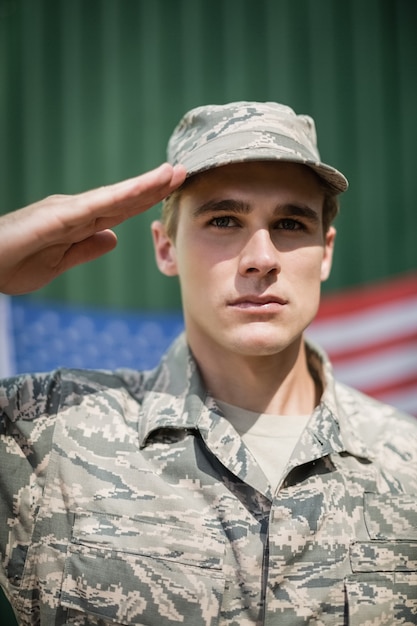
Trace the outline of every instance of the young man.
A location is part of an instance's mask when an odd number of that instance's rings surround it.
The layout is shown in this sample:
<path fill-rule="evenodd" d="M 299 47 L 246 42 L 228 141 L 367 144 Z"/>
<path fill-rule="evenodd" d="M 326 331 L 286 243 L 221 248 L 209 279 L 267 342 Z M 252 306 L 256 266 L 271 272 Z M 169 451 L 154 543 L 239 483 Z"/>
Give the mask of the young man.
<path fill-rule="evenodd" d="M 163 218 L 152 226 L 157 264 L 163 273 L 180 278 L 186 334 L 178 339 L 154 372 L 62 371 L 4 381 L 0 389 L 1 423 L 1 581 L 22 624 L 96 624 L 189 625 L 415 624 L 417 620 L 417 527 L 417 421 L 334 381 L 330 365 L 320 350 L 305 341 L 303 333 L 318 309 L 321 282 L 329 275 L 336 233 L 331 223 L 337 209 L 337 195 L 348 187 L 343 174 L 319 161 L 313 120 L 277 103 L 238 103 L 197 108 L 185 116 L 170 138 L 169 156 L 175 167 L 166 165 L 137 179 L 71 198 L 52 198 L 2 219 L 7 251 L 0 258 L 0 287 L 8 294 L 34 289 L 71 266 L 111 249 L 116 242 L 108 228 L 166 196 Z"/>

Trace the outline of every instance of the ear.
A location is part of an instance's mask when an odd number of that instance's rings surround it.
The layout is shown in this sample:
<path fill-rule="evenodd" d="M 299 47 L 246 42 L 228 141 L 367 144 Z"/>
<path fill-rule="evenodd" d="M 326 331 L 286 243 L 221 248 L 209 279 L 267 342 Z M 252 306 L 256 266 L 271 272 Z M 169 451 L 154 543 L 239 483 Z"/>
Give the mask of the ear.
<path fill-rule="evenodd" d="M 178 274 L 176 252 L 175 246 L 171 239 L 166 233 L 166 229 L 163 223 L 159 221 L 154 221 L 151 226 L 151 228 L 153 239 L 156 262 L 159 269 L 165 276 L 175 276 Z"/>
<path fill-rule="evenodd" d="M 325 281 L 329 277 L 332 265 L 334 246 L 336 235 L 336 231 L 334 227 L 330 226 L 325 236 L 324 252 L 321 267 L 321 282 Z"/>

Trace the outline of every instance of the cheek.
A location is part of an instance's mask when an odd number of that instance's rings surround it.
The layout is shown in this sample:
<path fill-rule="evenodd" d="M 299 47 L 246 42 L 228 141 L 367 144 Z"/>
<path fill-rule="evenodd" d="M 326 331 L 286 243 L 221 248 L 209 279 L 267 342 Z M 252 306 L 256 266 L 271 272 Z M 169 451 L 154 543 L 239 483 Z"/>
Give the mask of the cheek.
<path fill-rule="evenodd" d="M 200 233 L 184 232 L 177 240 L 177 263 L 180 276 L 198 281 L 203 288 L 205 282 L 213 277 L 219 276 L 226 279 L 226 269 L 224 268 L 225 254 L 225 245 L 215 245 Z"/>
<path fill-rule="evenodd" d="M 287 266 L 289 270 L 289 274 L 294 282 L 294 286 L 298 285 L 303 285 L 303 289 L 308 288 L 312 289 L 320 286 L 322 271 L 323 251 L 323 247 L 311 247 L 309 248 L 305 248 L 292 252 Z"/>
<path fill-rule="evenodd" d="M 179 279 L 183 289 L 189 292 L 204 291 L 209 285 L 213 271 L 213 265 L 210 261 L 205 253 L 197 246 L 188 246 L 187 249 L 182 249 L 177 256 L 177 263 Z"/>

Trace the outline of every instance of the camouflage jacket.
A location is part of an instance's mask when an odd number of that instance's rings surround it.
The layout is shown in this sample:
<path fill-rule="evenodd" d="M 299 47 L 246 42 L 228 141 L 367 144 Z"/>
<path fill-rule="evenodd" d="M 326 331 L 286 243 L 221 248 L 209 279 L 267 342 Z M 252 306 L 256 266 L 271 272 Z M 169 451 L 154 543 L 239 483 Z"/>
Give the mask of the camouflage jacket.
<path fill-rule="evenodd" d="M 325 625 L 374 626 L 417 623 L 417 421 L 333 381 L 330 365 L 310 349 L 311 366 L 321 370 L 327 382 L 320 406 L 315 410 L 290 459 L 278 488 L 273 493 L 255 460 L 205 390 L 183 338 L 179 338 L 154 372 L 118 371 L 114 373 L 62 370 L 52 374 L 18 377 L 0 384 L 1 465 L 0 540 L 1 558 L 0 579 L 22 625 L 186 625 L 194 626 Z"/>

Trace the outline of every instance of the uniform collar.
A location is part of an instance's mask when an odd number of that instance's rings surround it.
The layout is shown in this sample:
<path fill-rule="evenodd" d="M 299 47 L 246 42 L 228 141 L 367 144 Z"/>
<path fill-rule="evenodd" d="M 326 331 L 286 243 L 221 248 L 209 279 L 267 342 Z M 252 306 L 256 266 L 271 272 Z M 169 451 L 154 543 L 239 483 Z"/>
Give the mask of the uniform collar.
<path fill-rule="evenodd" d="M 162 428 L 200 430 L 208 432 L 210 423 L 215 426 L 219 418 L 216 406 L 208 396 L 196 363 L 186 342 L 184 334 L 181 334 L 162 359 L 158 367 L 146 376 L 144 392 L 141 404 L 141 417 L 139 421 L 139 442 L 141 447 L 146 446 L 149 439 L 154 432 Z M 311 434 L 310 443 L 315 442 L 315 455 L 322 456 L 329 453 L 345 451 L 357 457 L 372 459 L 373 455 L 368 447 L 352 429 L 351 419 L 358 410 L 356 406 L 343 404 L 339 400 L 332 368 L 326 354 L 319 348 L 310 342 L 306 341 L 309 366 L 313 376 L 320 381 L 324 390 L 321 402 L 314 412 L 306 430 Z"/>
<path fill-rule="evenodd" d="M 142 448 L 151 444 L 153 435 L 160 429 L 192 430 L 198 431 L 208 447 L 228 470 L 263 494 L 270 497 L 268 482 L 260 468 L 231 424 L 225 419 L 215 401 L 207 392 L 192 354 L 186 343 L 184 335 L 181 335 L 174 343 L 162 360 L 159 366 L 146 380 L 144 395 L 141 399 L 142 411 L 139 421 L 139 443 Z"/>
<path fill-rule="evenodd" d="M 179 429 L 196 429 L 200 415 L 205 407 L 205 401 L 207 393 L 204 387 L 195 361 L 186 343 L 184 334 L 181 334 L 175 341 L 164 356 L 156 369 L 149 373 L 145 380 L 144 393 L 141 404 L 141 416 L 139 422 L 139 442 L 141 447 L 145 447 L 152 433 L 162 428 Z"/>
<path fill-rule="evenodd" d="M 309 366 L 313 376 L 319 379 L 322 385 L 323 391 L 320 404 L 316 409 L 308 426 L 313 429 L 324 442 L 334 442 L 334 451 L 341 452 L 347 452 L 357 457 L 372 460 L 374 455 L 364 441 L 352 428 L 353 419 L 360 408 L 353 401 L 346 402 L 341 393 L 342 387 L 335 379 L 333 369 L 326 353 L 320 348 L 309 340 L 306 340 L 307 357 Z M 326 423 L 332 423 L 331 432 L 326 433 Z"/>

